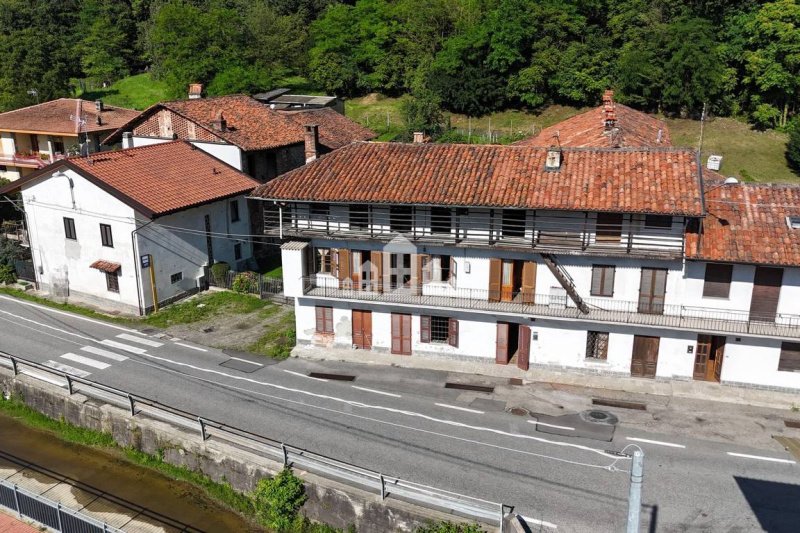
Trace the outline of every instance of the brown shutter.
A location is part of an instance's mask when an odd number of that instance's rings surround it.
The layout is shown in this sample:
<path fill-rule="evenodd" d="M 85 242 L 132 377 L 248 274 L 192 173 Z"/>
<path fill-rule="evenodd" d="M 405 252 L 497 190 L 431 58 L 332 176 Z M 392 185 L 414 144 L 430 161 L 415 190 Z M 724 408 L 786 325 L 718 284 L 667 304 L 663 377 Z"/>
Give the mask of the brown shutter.
<path fill-rule="evenodd" d="M 318 306 L 315 307 L 316 317 L 316 333 L 323 333 L 325 326 L 325 319 L 324 308 Z"/>
<path fill-rule="evenodd" d="M 509 357 L 508 348 L 509 324 L 505 323 L 497 323 L 496 346 L 496 364 L 508 364 Z"/>
<path fill-rule="evenodd" d="M 590 294 L 596 296 L 613 296 L 613 291 L 615 272 L 615 267 L 612 265 L 592 265 L 592 277 Z"/>
<path fill-rule="evenodd" d="M 639 301 L 639 312 L 651 314 L 663 314 L 664 309 L 667 269 L 642 268 L 641 273 Z"/>
<path fill-rule="evenodd" d="M 457 263 L 452 255 L 450 258 L 450 275 L 449 282 L 451 286 L 455 287 L 457 283 Z"/>
<path fill-rule="evenodd" d="M 334 333 L 333 322 L 333 308 L 323 308 L 325 317 L 325 333 Z"/>
<path fill-rule="evenodd" d="M 331 274 L 339 280 L 339 270 L 338 266 L 339 256 L 339 249 L 331 248 L 329 252 L 330 256 L 331 270 Z"/>
<path fill-rule="evenodd" d="M 374 278 L 372 284 L 376 292 L 383 292 L 383 257 L 381 251 L 370 251 L 370 261 L 372 265 L 372 270 Z"/>
<path fill-rule="evenodd" d="M 727 264 L 716 264 L 710 263 L 706 265 L 703 292 L 703 296 L 708 297 L 729 298 L 730 287 L 732 276 L 733 265 Z"/>
<path fill-rule="evenodd" d="M 778 369 L 780 371 L 787 371 L 800 372 L 800 343 L 792 342 L 784 342 L 782 343 Z"/>
<path fill-rule="evenodd" d="M 414 269 L 412 273 L 412 286 L 414 289 L 416 294 L 418 295 L 422 294 L 423 268 L 423 261 L 430 262 L 430 256 L 422 254 L 418 254 L 415 256 L 416 260 L 414 265 Z"/>
<path fill-rule="evenodd" d="M 459 345 L 459 323 L 457 319 L 451 318 L 450 317 L 449 322 L 448 343 L 452 346 L 457 348 Z"/>
<path fill-rule="evenodd" d="M 402 315 L 393 313 L 391 316 L 391 352 L 397 354 L 402 353 Z"/>
<path fill-rule="evenodd" d="M 420 318 L 420 336 L 421 334 L 420 342 L 425 343 L 431 343 L 431 316 L 421 315 Z"/>
<path fill-rule="evenodd" d="M 502 267 L 502 261 L 498 258 L 490 258 L 489 285 L 489 296 L 488 300 L 494 302 L 500 301 L 501 295 Z"/>
<path fill-rule="evenodd" d="M 524 370 L 529 370 L 529 362 L 531 338 L 531 331 L 529 326 L 519 325 L 519 331 L 517 359 L 517 367 Z"/>
<path fill-rule="evenodd" d="M 351 279 L 351 268 L 350 251 L 346 249 L 338 249 L 338 270 L 339 288 L 345 288 L 352 284 L 346 284 L 345 281 Z"/>
<path fill-rule="evenodd" d="M 534 303 L 535 293 L 535 281 L 537 265 L 534 261 L 530 261 L 523 262 L 521 287 L 522 297 L 522 302 L 528 304 Z"/>
<path fill-rule="evenodd" d="M 777 310 L 778 302 L 782 283 L 783 269 L 766 267 L 757 267 L 756 269 L 752 293 L 750 311 L 750 320 L 774 322 Z"/>

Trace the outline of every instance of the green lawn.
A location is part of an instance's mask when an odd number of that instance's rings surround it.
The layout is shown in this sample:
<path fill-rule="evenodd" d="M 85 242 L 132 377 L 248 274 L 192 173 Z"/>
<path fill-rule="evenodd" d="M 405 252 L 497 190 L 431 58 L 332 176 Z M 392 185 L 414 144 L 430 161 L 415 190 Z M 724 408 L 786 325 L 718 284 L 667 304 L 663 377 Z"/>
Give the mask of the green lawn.
<path fill-rule="evenodd" d="M 142 110 L 157 102 L 166 100 L 166 87 L 160 82 L 153 80 L 148 72 L 124 78 L 114 83 L 109 87 L 89 90 L 78 95 L 82 98 L 89 100 L 101 99 L 109 105 Z"/>

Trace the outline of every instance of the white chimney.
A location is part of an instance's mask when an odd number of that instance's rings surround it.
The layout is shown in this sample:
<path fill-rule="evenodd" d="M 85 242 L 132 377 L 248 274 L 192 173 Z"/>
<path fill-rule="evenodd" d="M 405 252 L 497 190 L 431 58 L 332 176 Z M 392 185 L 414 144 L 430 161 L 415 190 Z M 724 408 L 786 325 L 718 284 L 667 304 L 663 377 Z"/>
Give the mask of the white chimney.
<path fill-rule="evenodd" d="M 102 100 L 100 99 L 99 99 L 95 101 L 95 105 L 97 113 L 102 113 L 104 110 L 104 104 Z"/>
<path fill-rule="evenodd" d="M 418 144 L 424 143 L 424 132 L 418 131 L 413 133 L 413 143 Z"/>
<path fill-rule="evenodd" d="M 551 146 L 547 151 L 545 166 L 545 170 L 559 170 L 562 162 L 562 152 L 561 147 Z"/>
<path fill-rule="evenodd" d="M 317 159 L 319 152 L 319 126 L 315 124 L 305 125 L 304 143 L 305 141 L 305 158 L 307 164 Z"/>
<path fill-rule="evenodd" d="M 122 137 L 122 148 L 124 149 L 133 148 L 133 145 L 132 132 L 123 132 Z"/>

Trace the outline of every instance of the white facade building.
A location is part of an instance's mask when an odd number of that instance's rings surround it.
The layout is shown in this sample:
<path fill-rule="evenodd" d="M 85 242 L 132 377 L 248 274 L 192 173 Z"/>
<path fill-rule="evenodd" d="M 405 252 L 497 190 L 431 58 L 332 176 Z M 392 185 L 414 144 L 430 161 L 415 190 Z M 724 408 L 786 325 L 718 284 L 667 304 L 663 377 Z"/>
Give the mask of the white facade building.
<path fill-rule="evenodd" d="M 102 308 L 138 315 L 153 308 L 154 293 L 162 305 L 204 288 L 207 266 L 222 260 L 233 267 L 243 266 L 253 253 L 249 238 L 249 215 L 245 196 L 257 183 L 247 176 L 181 141 L 151 147 L 105 153 L 93 158 L 67 159 L 8 185 L 0 193 L 21 190 L 38 287 L 56 296 L 91 302 Z M 155 279 L 155 292 L 150 279 Z"/>
<path fill-rule="evenodd" d="M 319 347 L 379 351 L 402 357 L 441 358 L 517 366 L 521 373 L 547 368 L 649 379 L 718 381 L 724 384 L 790 391 L 800 390 L 800 234 L 782 219 L 760 242 L 743 233 L 763 222 L 739 224 L 733 217 L 753 210 L 735 209 L 722 221 L 713 199 L 747 189 L 749 185 L 705 185 L 696 154 L 687 150 L 661 149 L 623 150 L 613 149 L 553 150 L 525 147 L 372 144 L 350 146 L 258 188 L 253 195 L 266 201 L 265 232 L 283 239 L 284 294 L 295 298 L 298 343 Z M 765 258 L 749 254 L 753 248 L 765 249 Z M 785 188 L 800 200 L 800 188 Z M 779 205 L 800 205 L 792 197 Z"/>

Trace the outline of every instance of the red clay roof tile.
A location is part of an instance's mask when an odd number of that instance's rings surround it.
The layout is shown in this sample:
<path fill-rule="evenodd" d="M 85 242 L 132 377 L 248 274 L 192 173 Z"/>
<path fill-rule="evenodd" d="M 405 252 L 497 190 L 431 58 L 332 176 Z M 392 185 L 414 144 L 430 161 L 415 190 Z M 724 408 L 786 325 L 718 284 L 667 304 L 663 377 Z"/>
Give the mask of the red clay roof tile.
<path fill-rule="evenodd" d="M 0 114 L 0 130 L 7 131 L 25 131 L 76 136 L 78 132 L 80 116 L 86 121 L 80 128 L 80 132 L 101 132 L 112 131 L 133 118 L 139 115 L 138 111 L 112 106 L 104 105 L 104 109 L 101 113 L 97 112 L 94 102 L 77 99 L 62 98 L 35 105 L 6 112 Z M 102 123 L 96 122 L 99 116 Z"/>

